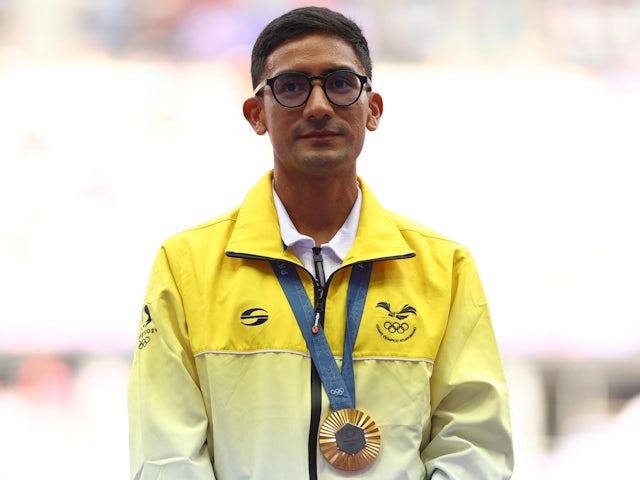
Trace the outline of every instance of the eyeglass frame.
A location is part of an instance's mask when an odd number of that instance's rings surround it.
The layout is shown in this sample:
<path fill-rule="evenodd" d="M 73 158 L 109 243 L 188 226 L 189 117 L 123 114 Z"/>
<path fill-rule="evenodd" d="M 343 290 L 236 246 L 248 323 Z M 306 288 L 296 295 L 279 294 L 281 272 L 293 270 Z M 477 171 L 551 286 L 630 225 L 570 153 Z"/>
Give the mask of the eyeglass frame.
<path fill-rule="evenodd" d="M 299 108 L 307 103 L 313 90 L 313 80 L 321 80 L 321 87 L 328 101 L 333 105 L 343 107 L 350 106 L 356 103 L 362 95 L 366 84 L 371 88 L 371 80 L 368 76 L 359 74 L 353 71 L 345 69 L 338 69 L 330 72 L 324 75 L 310 76 L 302 72 L 284 72 L 262 81 L 258 84 L 254 90 L 254 95 L 261 94 L 266 85 L 270 87 L 274 98 L 278 104 L 286 108 Z M 332 101 L 326 90 L 326 80 L 332 75 L 338 73 L 348 73 L 354 75 L 360 82 L 360 89 L 357 96 L 351 103 L 345 104 L 339 104 Z M 309 90 L 305 99 L 300 104 L 293 106 L 283 104 L 278 98 L 274 91 L 273 86 L 278 79 L 287 75 L 291 75 L 306 78 L 309 85 Z"/>

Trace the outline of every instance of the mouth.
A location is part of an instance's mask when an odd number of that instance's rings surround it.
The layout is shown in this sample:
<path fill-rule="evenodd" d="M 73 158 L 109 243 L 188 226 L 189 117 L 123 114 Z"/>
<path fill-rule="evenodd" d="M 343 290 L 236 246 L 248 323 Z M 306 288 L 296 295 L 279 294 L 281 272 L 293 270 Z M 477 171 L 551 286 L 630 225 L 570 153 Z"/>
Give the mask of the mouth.
<path fill-rule="evenodd" d="M 308 139 L 317 139 L 321 140 L 324 139 L 328 139 L 340 135 L 336 132 L 331 130 L 322 129 L 324 130 L 315 130 L 306 132 L 300 136 L 301 138 Z"/>

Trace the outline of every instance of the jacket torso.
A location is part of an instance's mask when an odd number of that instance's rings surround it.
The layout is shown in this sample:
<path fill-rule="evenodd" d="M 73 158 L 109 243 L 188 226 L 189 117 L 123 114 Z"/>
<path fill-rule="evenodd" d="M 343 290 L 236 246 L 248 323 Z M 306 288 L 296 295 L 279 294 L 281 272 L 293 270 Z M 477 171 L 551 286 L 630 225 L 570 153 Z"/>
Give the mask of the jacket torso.
<path fill-rule="evenodd" d="M 314 430 L 313 418 L 324 419 L 331 411 L 324 392 L 319 403 L 312 398 L 312 361 L 295 316 L 273 271 L 273 261 L 295 264 L 310 301 L 314 302 L 314 278 L 282 244 L 268 175 L 249 193 L 242 207 L 213 221 L 179 234 L 165 243 L 156 263 L 146 298 L 147 314 L 143 315 L 142 333 L 152 325 L 155 330 L 137 356 L 156 357 L 155 362 L 166 362 L 163 356 L 177 357 L 167 363 L 166 390 L 148 390 L 154 396 L 182 395 L 182 402 L 159 398 L 156 404 L 180 411 L 171 428 L 180 429 L 183 421 L 194 423 L 184 431 L 185 438 L 195 429 L 206 437 L 207 456 L 217 480 L 309 478 L 309 432 Z M 439 465 L 429 450 L 432 437 L 446 427 L 444 423 L 433 432 L 432 415 L 445 400 L 450 389 L 465 378 L 459 352 L 470 335 L 480 345 L 485 343 L 491 353 L 486 367 L 498 379 L 503 378 L 484 296 L 473 262 L 464 248 L 426 228 L 384 210 L 364 185 L 361 217 L 356 239 L 341 268 L 327 280 L 324 331 L 336 361 L 341 362 L 346 320 L 346 298 L 351 269 L 363 262 L 374 262 L 360 327 L 353 351 L 357 408 L 369 414 L 381 429 L 382 447 L 379 456 L 359 477 L 384 480 L 436 478 Z M 346 478 L 344 473 L 330 466 L 316 450 L 318 479 Z M 187 375 L 174 374 L 172 361 L 182 363 Z M 434 375 L 434 367 L 443 364 L 442 370 Z M 503 427 L 508 418 L 495 419 Z"/>

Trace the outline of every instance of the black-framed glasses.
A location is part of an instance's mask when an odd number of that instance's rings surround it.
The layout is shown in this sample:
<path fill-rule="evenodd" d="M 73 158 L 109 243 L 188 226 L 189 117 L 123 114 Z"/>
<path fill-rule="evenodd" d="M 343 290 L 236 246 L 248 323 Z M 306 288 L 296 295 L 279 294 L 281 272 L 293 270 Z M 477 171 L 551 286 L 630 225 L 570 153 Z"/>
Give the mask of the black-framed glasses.
<path fill-rule="evenodd" d="M 348 106 L 354 104 L 360 97 L 365 85 L 371 83 L 367 76 L 360 75 L 349 70 L 336 70 L 326 75 L 318 76 L 311 76 L 298 72 L 286 72 L 262 81 L 254 90 L 254 95 L 258 95 L 265 86 L 269 86 L 276 101 L 281 105 L 288 108 L 295 108 L 304 105 L 308 100 L 312 91 L 312 82 L 320 79 L 322 88 L 329 102 L 337 106 Z"/>

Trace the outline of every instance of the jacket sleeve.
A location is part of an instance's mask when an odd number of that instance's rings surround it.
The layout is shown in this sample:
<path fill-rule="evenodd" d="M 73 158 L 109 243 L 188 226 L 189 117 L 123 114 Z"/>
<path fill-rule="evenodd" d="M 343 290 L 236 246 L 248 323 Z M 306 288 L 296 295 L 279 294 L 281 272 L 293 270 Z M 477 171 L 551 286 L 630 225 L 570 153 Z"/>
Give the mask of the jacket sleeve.
<path fill-rule="evenodd" d="M 183 479 L 188 480 L 215 480 L 212 463 L 208 453 L 207 442 L 208 419 L 198 381 L 195 362 L 188 339 L 186 322 L 180 294 L 164 247 L 156 257 L 146 295 L 134 356 L 128 392 L 129 431 L 131 478 L 137 480 Z"/>
<path fill-rule="evenodd" d="M 422 457 L 427 470 L 427 478 L 434 480 L 458 480 L 470 478 L 477 480 L 505 480 L 511 478 L 513 467 L 513 453 L 507 387 L 485 296 L 473 261 L 467 252 L 461 252 L 455 261 L 453 269 L 451 305 L 448 323 L 435 361 L 431 383 L 431 401 L 432 411 L 430 440 L 422 452 Z"/>

